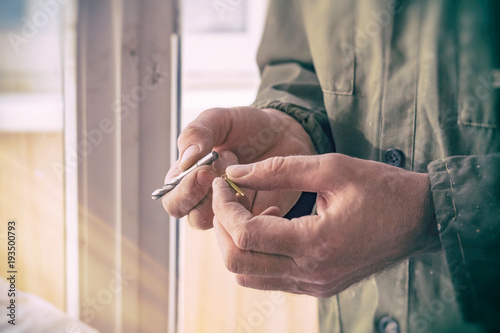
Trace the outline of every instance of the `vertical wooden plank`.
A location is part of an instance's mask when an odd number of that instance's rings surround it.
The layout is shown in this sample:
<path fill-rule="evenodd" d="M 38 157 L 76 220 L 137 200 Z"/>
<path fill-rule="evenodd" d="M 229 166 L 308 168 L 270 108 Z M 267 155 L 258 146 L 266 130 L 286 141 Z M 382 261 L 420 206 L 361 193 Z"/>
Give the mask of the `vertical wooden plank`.
<path fill-rule="evenodd" d="M 170 131 L 171 79 L 170 67 L 171 61 L 170 37 L 173 32 L 175 11 L 173 6 L 174 0 L 151 0 L 141 3 L 142 14 L 141 27 L 140 75 L 141 83 L 148 91 L 147 98 L 141 102 L 140 145 L 140 167 L 141 173 L 139 202 L 141 206 L 140 215 L 141 272 L 140 279 L 141 304 L 140 315 L 141 331 L 148 332 L 166 332 L 168 321 L 174 318 L 168 318 L 169 252 L 169 220 L 162 207 L 161 202 L 151 200 L 150 195 L 152 191 L 162 185 L 167 170 L 171 162 L 171 152 L 172 136 Z"/>
<path fill-rule="evenodd" d="M 139 195 L 139 186 L 141 175 L 139 160 L 139 152 L 140 134 L 139 127 L 141 115 L 141 101 L 147 97 L 147 92 L 140 82 L 139 71 L 139 64 L 141 5 L 138 0 L 123 0 L 122 39 L 119 46 L 121 61 L 121 73 L 120 102 L 122 110 L 119 120 L 121 129 L 118 135 L 119 144 L 118 148 L 119 168 L 119 173 L 118 181 L 120 185 L 119 212 L 121 224 L 122 243 L 121 248 L 122 266 L 132 278 L 122 292 L 121 327 L 121 332 L 139 332 L 139 310 L 142 305 L 139 298 L 140 278 L 141 271 L 139 269 L 140 256 L 139 229 L 140 222 L 139 213 L 140 208 Z"/>
<path fill-rule="evenodd" d="M 62 84 L 64 115 L 64 168 L 57 168 L 57 164 L 53 164 L 54 171 L 60 173 L 59 177 L 64 183 L 64 190 L 65 238 L 65 293 L 66 311 L 70 317 L 75 319 L 79 318 L 80 312 L 79 281 L 79 250 L 78 217 L 78 193 L 77 158 L 71 153 L 77 150 L 76 76 L 76 17 L 77 3 L 72 1 L 62 8 L 61 48 L 62 52 Z"/>
<path fill-rule="evenodd" d="M 168 324 L 168 244 L 169 230 L 168 219 L 159 202 L 151 200 L 151 192 L 161 184 L 170 163 L 170 85 L 169 81 L 170 55 L 170 37 L 173 22 L 172 1 L 105 0 L 101 1 L 81 1 L 79 10 L 78 75 L 78 170 L 80 215 L 80 233 L 81 319 L 104 332 L 165 332 Z M 92 150 L 85 150 L 89 144 Z"/>
<path fill-rule="evenodd" d="M 117 59 L 117 39 L 121 39 L 121 34 L 115 30 L 121 25 L 121 12 L 116 12 L 118 1 L 105 0 L 101 1 L 80 1 L 78 44 L 78 134 L 77 150 L 78 162 L 80 245 L 80 303 L 82 320 L 104 332 L 120 332 L 121 294 L 123 287 L 123 276 L 127 273 L 122 270 L 120 253 L 116 250 L 121 246 L 121 225 L 117 209 L 119 197 L 119 185 L 117 181 L 118 158 L 117 153 L 117 133 L 120 129 L 119 116 L 120 111 L 118 89 L 120 82 L 120 59 Z"/>
<path fill-rule="evenodd" d="M 182 318 L 183 300 L 184 299 L 182 278 L 184 259 L 184 245 L 182 240 L 184 239 L 184 224 L 178 219 L 170 217 L 169 226 L 169 310 L 169 320 L 168 333 L 183 332 Z M 178 152 L 175 138 L 179 136 L 181 129 L 181 61 L 181 44 L 180 27 L 176 23 L 175 27 L 176 33 L 172 34 L 171 39 L 171 78 L 170 82 L 172 91 L 170 119 L 170 138 L 171 136 L 170 155 L 171 161 L 178 160 Z"/>

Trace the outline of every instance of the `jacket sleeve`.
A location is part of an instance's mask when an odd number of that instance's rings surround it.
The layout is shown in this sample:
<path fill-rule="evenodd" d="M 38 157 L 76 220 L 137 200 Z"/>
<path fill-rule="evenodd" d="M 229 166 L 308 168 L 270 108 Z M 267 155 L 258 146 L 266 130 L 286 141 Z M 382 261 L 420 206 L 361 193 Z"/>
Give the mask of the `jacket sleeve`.
<path fill-rule="evenodd" d="M 265 29 L 257 56 L 257 61 L 261 75 L 261 84 L 253 106 L 261 109 L 270 108 L 281 110 L 296 119 L 303 127 L 310 136 L 318 153 L 325 153 L 332 152 L 334 148 L 330 125 L 323 101 L 323 94 L 312 61 L 298 3 L 293 0 L 271 0 L 269 6 Z"/>
<path fill-rule="evenodd" d="M 477 156 L 451 157 L 431 163 L 428 168 L 430 174 L 431 188 L 436 211 L 437 222 L 443 248 L 445 252 L 456 293 L 465 319 L 472 321 L 487 323 L 494 326 L 498 326 L 498 314 L 500 314 L 500 241 L 500 152 L 491 155 Z"/>

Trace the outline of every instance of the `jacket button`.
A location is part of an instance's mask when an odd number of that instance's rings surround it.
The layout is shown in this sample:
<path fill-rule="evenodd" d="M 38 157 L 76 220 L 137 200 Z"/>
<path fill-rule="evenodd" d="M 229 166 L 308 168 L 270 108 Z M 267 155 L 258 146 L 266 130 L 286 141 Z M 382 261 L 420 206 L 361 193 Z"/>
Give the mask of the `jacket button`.
<path fill-rule="evenodd" d="M 393 318 L 389 316 L 384 316 L 379 320 L 378 325 L 378 332 L 381 333 L 399 333 L 399 326 L 397 321 Z"/>
<path fill-rule="evenodd" d="M 393 166 L 400 167 L 404 166 L 404 160 L 405 160 L 403 152 L 398 149 L 392 148 L 386 150 L 385 155 L 385 162 L 390 165 Z"/>

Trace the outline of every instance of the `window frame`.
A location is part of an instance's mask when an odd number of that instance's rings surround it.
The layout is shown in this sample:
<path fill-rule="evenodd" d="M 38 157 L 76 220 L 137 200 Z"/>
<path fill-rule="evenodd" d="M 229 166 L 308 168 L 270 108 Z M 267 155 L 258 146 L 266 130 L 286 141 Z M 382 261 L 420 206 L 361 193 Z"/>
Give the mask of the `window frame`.
<path fill-rule="evenodd" d="M 139 0 L 78 1 L 76 42 L 70 39 L 65 48 L 68 60 L 75 49 L 75 66 L 69 61 L 65 66 L 68 82 L 76 77 L 76 90 L 65 89 L 65 151 L 67 266 L 68 313 L 81 319 L 100 330 L 108 332 L 137 331 L 160 332 L 177 332 L 178 272 L 179 222 L 165 214 L 160 202 L 151 200 L 150 193 L 162 184 L 165 173 L 177 156 L 175 144 L 179 126 L 176 83 L 172 70 L 176 70 L 177 49 L 174 43 L 178 32 L 176 26 L 177 0 L 153 0 L 145 2 Z M 115 293 L 111 287 L 120 274 L 131 277 L 125 286 Z M 104 295 L 112 295 L 111 299 L 94 311 L 87 306 L 89 300 L 103 300 Z M 91 134 L 100 131 L 97 142 L 92 142 Z M 79 289 L 78 296 L 70 295 L 75 285 Z M 130 102 L 129 96 L 140 96 L 144 96 Z"/>

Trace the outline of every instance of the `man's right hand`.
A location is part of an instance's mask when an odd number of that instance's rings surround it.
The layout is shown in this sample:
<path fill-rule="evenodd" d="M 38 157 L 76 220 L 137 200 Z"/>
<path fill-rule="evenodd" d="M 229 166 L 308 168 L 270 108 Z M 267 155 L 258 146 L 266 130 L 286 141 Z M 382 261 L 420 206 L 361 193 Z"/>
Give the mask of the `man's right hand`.
<path fill-rule="evenodd" d="M 304 155 L 310 155 L 315 153 L 313 144 L 309 136 L 296 120 L 282 112 L 274 109 L 267 109 L 263 110 L 250 107 L 236 107 L 234 108 L 217 108 L 206 110 L 184 129 L 178 139 L 180 158 L 168 172 L 166 176 L 166 182 L 191 166 L 199 159 L 213 150 L 219 152 L 220 158 L 210 166 L 204 166 L 197 169 L 184 178 L 178 186 L 163 197 L 162 202 L 167 213 L 178 218 L 188 215 L 188 222 L 192 227 L 200 229 L 210 229 L 213 225 L 212 197 L 211 184 L 213 179 L 223 174 L 229 165 L 252 163 L 275 156 Z M 245 190 L 245 196 L 244 201 L 248 209 L 254 214 L 259 214 L 271 206 L 279 207 L 283 215 L 294 205 L 300 196 L 300 192 L 280 191 L 255 191 Z"/>

